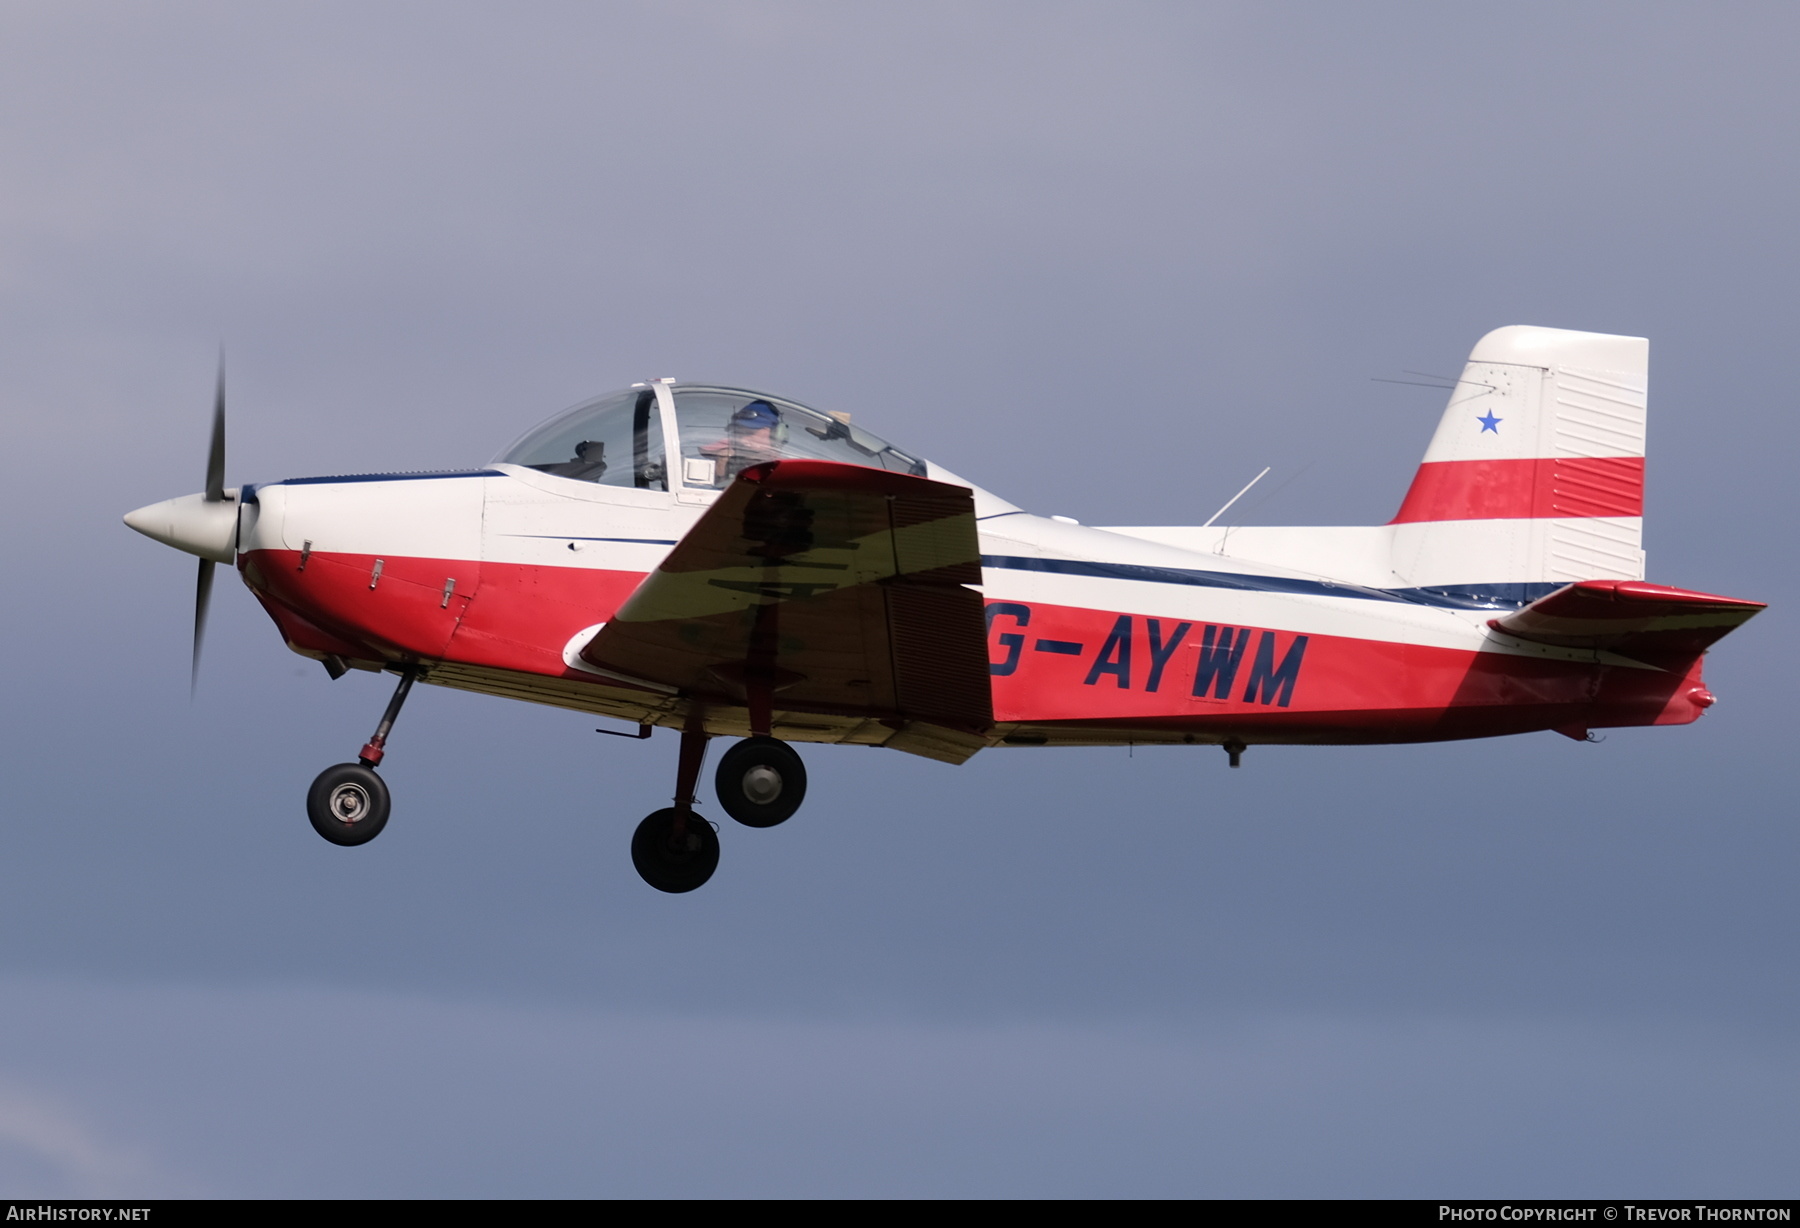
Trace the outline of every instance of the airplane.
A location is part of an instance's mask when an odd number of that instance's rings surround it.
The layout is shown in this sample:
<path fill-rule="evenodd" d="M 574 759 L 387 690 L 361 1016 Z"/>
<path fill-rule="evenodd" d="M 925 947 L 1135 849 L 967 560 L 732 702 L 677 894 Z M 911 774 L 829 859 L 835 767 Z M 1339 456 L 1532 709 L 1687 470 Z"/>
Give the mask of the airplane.
<path fill-rule="evenodd" d="M 1426 742 L 1550 731 L 1585 741 L 1599 728 L 1692 723 L 1715 702 L 1701 675 L 1706 650 L 1766 604 L 1645 583 L 1642 539 L 1648 343 L 1644 338 L 1509 325 L 1477 342 L 1394 519 L 1377 527 L 1093 526 L 1031 514 L 835 414 L 755 390 L 654 378 L 584 403 L 526 433 L 486 465 L 454 471 L 328 475 L 226 488 L 222 365 L 204 491 L 129 512 L 129 527 L 199 558 L 194 639 L 196 677 L 215 564 L 232 565 L 295 653 L 320 661 L 333 680 L 354 669 L 398 675 L 390 701 L 357 759 L 325 768 L 306 798 L 311 826 L 334 845 L 361 846 L 384 830 L 392 800 L 378 769 L 402 706 L 417 681 L 624 720 L 644 739 L 659 727 L 679 731 L 674 803 L 643 818 L 630 841 L 633 864 L 650 887 L 677 894 L 705 884 L 719 862 L 718 830 L 695 810 L 709 740 L 733 737 L 713 776 L 719 806 L 743 826 L 772 828 L 798 811 L 808 779 L 794 742 L 884 747 L 955 765 L 991 747 L 1162 745 L 1222 746 L 1234 768 L 1250 745 Z"/>

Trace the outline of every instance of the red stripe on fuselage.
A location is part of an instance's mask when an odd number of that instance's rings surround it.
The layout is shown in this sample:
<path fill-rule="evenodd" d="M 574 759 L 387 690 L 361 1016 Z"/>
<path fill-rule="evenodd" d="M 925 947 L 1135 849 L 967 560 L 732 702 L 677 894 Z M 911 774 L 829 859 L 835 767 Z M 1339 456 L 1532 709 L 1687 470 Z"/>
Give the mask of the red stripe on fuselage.
<path fill-rule="evenodd" d="M 1477 736 L 1578 724 L 1590 727 L 1679 723 L 1694 720 L 1703 709 L 1683 698 L 1699 683 L 1698 670 L 1669 672 L 1513 655 L 1116 613 L 1044 604 L 989 601 L 994 716 L 998 722 L 1251 734 L 1261 731 L 1296 740 L 1386 741 Z"/>
<path fill-rule="evenodd" d="M 1606 457 L 1602 458 L 1548 458 L 1430 462 L 1421 465 L 1392 523 L 1453 520 L 1543 518 L 1630 517 L 1642 516 L 1644 457 Z"/>
<path fill-rule="evenodd" d="M 381 557 L 381 575 L 373 574 L 377 556 L 311 552 L 302 569 L 300 551 L 266 549 L 239 558 L 245 580 L 264 600 L 279 603 L 329 635 L 362 646 L 376 659 L 446 660 L 549 676 L 589 676 L 568 670 L 560 653 L 570 638 L 585 627 L 606 621 L 643 579 L 643 573 L 597 569 L 549 567 L 449 559 Z"/>
<path fill-rule="evenodd" d="M 1688 695 L 1700 687 L 1699 664 L 1666 672 L 1258 628 L 990 599 L 989 642 L 995 718 L 998 722 L 1230 734 L 1264 740 L 1371 742 L 1483 736 L 1555 727 L 1686 723 L 1703 710 Z M 628 571 L 388 557 L 373 587 L 375 556 L 311 554 L 303 571 L 296 551 L 258 551 L 239 558 L 245 579 L 281 623 L 278 607 L 372 660 L 445 660 L 528 675 L 595 680 L 563 663 L 562 648 L 583 628 L 608 620 L 644 577 Z M 283 623 L 291 641 L 318 651 L 342 651 L 308 644 Z M 445 580 L 459 581 L 445 603 Z"/>

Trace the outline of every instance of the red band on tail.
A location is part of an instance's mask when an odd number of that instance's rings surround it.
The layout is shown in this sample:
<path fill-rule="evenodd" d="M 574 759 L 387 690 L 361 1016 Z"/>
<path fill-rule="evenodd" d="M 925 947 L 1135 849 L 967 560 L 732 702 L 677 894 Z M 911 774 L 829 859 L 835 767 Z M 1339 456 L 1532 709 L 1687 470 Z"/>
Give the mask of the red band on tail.
<path fill-rule="evenodd" d="M 1606 457 L 1602 458 L 1542 458 L 1432 462 L 1421 465 L 1392 523 L 1456 520 L 1548 518 L 1633 517 L 1643 515 L 1644 458 L 1640 457 Z"/>

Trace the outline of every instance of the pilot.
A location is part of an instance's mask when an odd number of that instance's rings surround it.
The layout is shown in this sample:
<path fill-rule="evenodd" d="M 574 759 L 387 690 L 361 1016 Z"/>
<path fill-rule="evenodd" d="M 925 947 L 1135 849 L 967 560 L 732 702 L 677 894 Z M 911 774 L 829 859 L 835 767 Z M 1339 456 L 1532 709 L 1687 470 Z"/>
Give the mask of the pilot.
<path fill-rule="evenodd" d="M 702 447 L 700 455 L 714 460 L 714 484 L 722 489 L 741 471 L 756 464 L 779 458 L 785 428 L 778 411 L 769 401 L 758 399 L 749 402 L 734 411 L 727 423 L 725 437 Z"/>

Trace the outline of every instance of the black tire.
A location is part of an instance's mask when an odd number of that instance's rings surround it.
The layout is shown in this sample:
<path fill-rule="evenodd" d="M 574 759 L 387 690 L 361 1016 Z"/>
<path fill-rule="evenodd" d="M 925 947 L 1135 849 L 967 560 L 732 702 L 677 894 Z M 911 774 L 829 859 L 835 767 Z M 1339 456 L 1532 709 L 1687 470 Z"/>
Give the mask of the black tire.
<path fill-rule="evenodd" d="M 391 799 L 385 782 L 370 768 L 359 763 L 345 763 L 326 768 L 313 782 L 307 798 L 307 813 L 314 829 L 326 840 L 339 846 L 358 846 L 374 839 L 383 829 L 390 813 Z"/>
<path fill-rule="evenodd" d="M 709 822 L 692 812 L 687 813 L 684 838 L 677 840 L 675 836 L 675 819 L 680 812 L 674 808 L 665 808 L 652 813 L 640 823 L 632 838 L 631 853 L 634 866 L 647 884 L 663 892 L 682 893 L 694 890 L 707 882 L 717 867 L 720 851 L 717 833 Z"/>
<path fill-rule="evenodd" d="M 785 743 L 772 737 L 758 736 L 739 741 L 722 756 L 715 775 L 715 790 L 722 807 L 737 822 L 755 828 L 774 827 L 791 817 L 804 801 L 807 785 L 806 771 L 799 755 Z"/>

